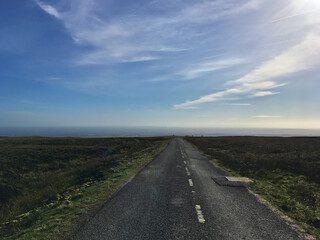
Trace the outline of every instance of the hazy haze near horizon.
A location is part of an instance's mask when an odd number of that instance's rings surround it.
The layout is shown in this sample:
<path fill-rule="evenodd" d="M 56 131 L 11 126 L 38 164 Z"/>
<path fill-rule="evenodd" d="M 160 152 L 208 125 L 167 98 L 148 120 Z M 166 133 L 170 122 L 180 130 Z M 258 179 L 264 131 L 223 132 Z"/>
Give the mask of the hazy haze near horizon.
<path fill-rule="evenodd" d="M 320 136 L 320 129 L 315 130 L 305 129 L 274 129 L 252 128 L 194 128 L 172 127 L 0 127 L 0 136 L 13 137 L 35 136 L 46 137 L 124 137 L 137 137 L 168 136 L 172 135 L 179 136 L 280 136 L 284 137 L 305 136 L 313 137 Z"/>

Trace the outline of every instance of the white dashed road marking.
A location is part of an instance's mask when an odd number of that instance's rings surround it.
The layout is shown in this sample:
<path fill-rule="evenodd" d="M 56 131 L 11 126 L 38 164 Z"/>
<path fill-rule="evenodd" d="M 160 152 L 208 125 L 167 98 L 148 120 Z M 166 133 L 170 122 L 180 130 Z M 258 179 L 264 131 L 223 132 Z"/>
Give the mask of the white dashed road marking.
<path fill-rule="evenodd" d="M 193 183 L 192 179 L 187 180 L 189 181 L 190 188 L 191 187 L 193 187 Z"/>
<path fill-rule="evenodd" d="M 195 205 L 196 213 L 197 211 L 198 222 L 201 223 L 205 223 L 205 220 L 202 212 L 201 209 L 200 205 Z M 193 182 L 191 178 L 188 179 L 188 180 L 190 187 L 193 187 Z M 189 170 L 186 166 L 185 168 L 186 172 L 189 177 L 191 175 Z M 182 158 L 185 158 L 185 156 L 181 148 L 181 152 Z M 193 199 L 195 195 L 195 191 L 192 191 Z M 183 161 L 185 165 L 187 165 L 186 161 Z"/>
<path fill-rule="evenodd" d="M 185 168 L 188 176 L 190 176 L 190 172 L 187 167 Z"/>
<path fill-rule="evenodd" d="M 199 223 L 205 223 L 205 220 L 203 215 L 201 209 L 200 205 L 195 205 L 195 207 L 197 214 Z"/>

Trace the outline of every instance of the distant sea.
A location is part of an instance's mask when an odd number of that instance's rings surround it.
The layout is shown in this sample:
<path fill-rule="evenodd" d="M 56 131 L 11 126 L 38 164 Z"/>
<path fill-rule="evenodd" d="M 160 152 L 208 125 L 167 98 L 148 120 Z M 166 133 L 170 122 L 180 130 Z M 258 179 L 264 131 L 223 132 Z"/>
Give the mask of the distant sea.
<path fill-rule="evenodd" d="M 298 136 L 320 136 L 320 129 L 315 130 L 305 129 L 273 129 L 251 128 L 192 128 L 170 127 L 0 127 L 0 136 L 3 137 L 39 136 L 44 137 L 139 137 L 162 136 L 176 135 L 177 136 L 255 136 L 281 136 L 285 137 Z"/>

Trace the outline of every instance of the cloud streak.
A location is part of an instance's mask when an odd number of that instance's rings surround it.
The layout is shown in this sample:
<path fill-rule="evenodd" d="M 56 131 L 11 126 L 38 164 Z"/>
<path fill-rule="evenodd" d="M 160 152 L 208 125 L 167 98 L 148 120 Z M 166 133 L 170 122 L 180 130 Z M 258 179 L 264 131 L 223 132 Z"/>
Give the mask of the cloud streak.
<path fill-rule="evenodd" d="M 295 14 L 280 18 L 276 19 L 271 21 L 270 23 L 273 23 L 286 20 L 289 19 L 300 16 L 312 13 L 314 13 L 320 10 L 320 9 L 313 9 L 315 10 L 311 10 Z"/>
<path fill-rule="evenodd" d="M 252 106 L 252 104 L 246 103 L 226 103 L 223 105 L 236 106 Z"/>
<path fill-rule="evenodd" d="M 252 97 L 261 97 L 268 96 L 272 95 L 279 94 L 279 92 L 263 91 L 258 91 L 260 92 L 257 92 L 253 94 L 252 93 Z"/>
<path fill-rule="evenodd" d="M 225 100 L 234 97 L 242 98 L 255 97 L 261 97 L 278 94 L 280 92 L 273 92 L 269 90 L 272 89 L 277 88 L 285 85 L 285 83 L 277 83 L 281 77 L 316 67 L 320 62 L 320 37 L 317 35 L 309 35 L 300 43 L 290 48 L 285 52 L 262 64 L 254 70 L 240 78 L 234 81 L 228 82 L 228 85 L 234 85 L 234 87 L 204 96 L 192 101 L 187 101 L 184 103 L 174 105 L 174 108 L 180 108 L 184 109 L 188 107 L 211 102 Z"/>
<path fill-rule="evenodd" d="M 182 75 L 186 79 L 192 79 L 197 78 L 205 74 L 223 69 L 229 68 L 240 64 L 242 64 L 247 60 L 240 58 L 232 58 L 228 59 L 224 59 L 218 60 L 208 61 L 198 64 L 194 64 L 183 70 L 177 73 L 178 75 Z"/>
<path fill-rule="evenodd" d="M 295 73 L 315 67 L 319 64 L 320 60 L 320 38 L 318 35 L 310 34 L 299 44 L 294 46 L 283 53 L 264 63 L 259 67 L 248 74 L 237 80 L 230 83 L 241 83 L 256 82 L 263 81 L 267 79 L 271 79 Z"/>
<path fill-rule="evenodd" d="M 35 1 L 40 8 L 50 15 L 51 15 L 59 19 L 61 18 L 61 17 L 57 10 L 53 7 L 42 2 L 38 0 L 35 0 Z"/>
<path fill-rule="evenodd" d="M 226 89 L 226 90 L 210 94 L 202 97 L 196 100 L 190 101 L 186 101 L 185 103 L 174 105 L 174 108 L 179 109 L 179 108 L 184 109 L 188 109 L 192 106 L 194 106 L 200 104 L 218 101 L 225 100 L 232 100 L 236 99 L 249 98 L 248 94 L 251 94 L 251 97 L 262 97 L 264 96 L 276 94 L 276 93 L 271 92 L 267 91 L 259 91 L 268 89 L 277 88 L 285 85 L 284 83 L 280 84 L 270 81 L 266 81 L 268 82 L 252 83 L 245 83 L 237 86 L 233 88 Z"/>
<path fill-rule="evenodd" d="M 282 116 L 272 115 L 256 115 L 258 116 L 254 116 L 254 118 L 265 118 L 263 119 L 270 118 L 282 118 Z"/>
<path fill-rule="evenodd" d="M 241 2 L 234 0 L 228 0 L 206 1 L 192 4 L 181 2 L 174 9 L 163 14 L 158 14 L 156 8 L 153 14 L 142 14 L 138 10 L 129 14 L 126 11 L 117 13 L 113 18 L 103 17 L 97 13 L 105 5 L 110 5 L 111 8 L 114 3 L 94 0 L 70 0 L 65 2 L 70 3 L 70 7 L 62 10 L 59 10 L 43 1 L 35 0 L 38 6 L 47 13 L 55 17 L 63 22 L 70 35 L 78 45 L 93 47 L 93 50 L 81 55 L 75 62 L 81 65 L 104 64 L 108 64 L 116 62 L 138 62 L 133 59 L 143 59 L 143 61 L 152 61 L 157 58 L 161 58 L 161 54 L 184 51 L 194 46 L 185 46 L 186 39 L 198 38 L 199 33 L 195 26 L 211 23 L 221 19 L 254 11 L 261 7 L 263 1 L 259 0 L 252 0 Z M 211 69 L 202 69 L 203 73 Z M 144 8 L 148 8 L 148 4 L 145 4 Z"/>

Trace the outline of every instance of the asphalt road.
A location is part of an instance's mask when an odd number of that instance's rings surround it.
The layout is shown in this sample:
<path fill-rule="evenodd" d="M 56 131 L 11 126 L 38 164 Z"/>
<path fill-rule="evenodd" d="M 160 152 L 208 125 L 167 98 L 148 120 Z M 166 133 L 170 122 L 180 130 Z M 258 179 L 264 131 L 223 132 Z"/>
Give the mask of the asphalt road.
<path fill-rule="evenodd" d="M 214 166 L 199 152 L 193 148 L 191 144 L 180 138 L 175 138 L 162 153 L 158 156 L 129 183 L 122 188 L 114 197 L 109 200 L 101 210 L 74 235 L 72 239 L 82 240 L 95 239 L 99 240 L 108 239 L 112 240 L 123 239 L 190 239 L 194 240 L 201 239 L 246 239 L 255 240 L 264 239 L 268 240 L 277 239 L 305 239 L 293 227 L 260 202 L 243 187 L 218 185 L 211 177 L 218 178 L 226 174 Z"/>

